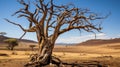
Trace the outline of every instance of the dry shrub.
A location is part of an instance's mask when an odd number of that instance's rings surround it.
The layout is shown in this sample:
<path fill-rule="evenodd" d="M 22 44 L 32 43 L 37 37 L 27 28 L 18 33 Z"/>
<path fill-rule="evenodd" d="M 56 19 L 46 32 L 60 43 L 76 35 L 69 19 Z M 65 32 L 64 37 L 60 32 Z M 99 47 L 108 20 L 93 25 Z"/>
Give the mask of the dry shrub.
<path fill-rule="evenodd" d="M 30 53 L 29 52 L 25 52 L 25 55 L 30 55 Z"/>
<path fill-rule="evenodd" d="M 17 52 L 13 52 L 10 54 L 14 55 L 18 55 Z"/>
<path fill-rule="evenodd" d="M 110 55 L 109 56 L 105 55 L 105 56 L 96 57 L 98 58 L 109 59 L 113 59 L 114 57 Z"/>

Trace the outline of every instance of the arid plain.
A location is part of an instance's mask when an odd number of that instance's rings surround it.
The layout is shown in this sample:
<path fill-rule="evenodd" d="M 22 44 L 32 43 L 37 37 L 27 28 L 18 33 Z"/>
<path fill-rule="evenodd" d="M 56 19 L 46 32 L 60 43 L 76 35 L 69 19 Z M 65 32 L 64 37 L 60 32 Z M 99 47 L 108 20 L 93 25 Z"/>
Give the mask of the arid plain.
<path fill-rule="evenodd" d="M 59 58 L 64 62 L 72 63 L 75 62 L 80 63 L 87 62 L 91 62 L 98 61 L 102 64 L 107 66 L 108 67 L 120 67 L 120 43 L 114 43 L 110 44 L 104 44 L 91 46 L 89 45 L 85 46 L 87 45 L 68 46 L 70 45 L 66 46 L 64 46 L 56 45 L 54 49 L 53 56 L 55 56 Z M 29 47 L 25 46 L 27 47 L 22 46 L 24 47 L 19 46 L 17 47 L 16 47 L 14 51 L 6 50 L 2 50 L 6 48 L 1 47 L 0 54 L 1 55 L 0 58 L 0 67 L 24 67 L 24 64 L 28 62 L 29 60 L 29 55 L 32 54 L 36 53 L 37 52 L 36 50 L 32 51 L 31 51 Z M 37 49 L 37 48 L 38 47 L 34 48 Z M 65 66 L 68 67 L 70 66 Z"/>

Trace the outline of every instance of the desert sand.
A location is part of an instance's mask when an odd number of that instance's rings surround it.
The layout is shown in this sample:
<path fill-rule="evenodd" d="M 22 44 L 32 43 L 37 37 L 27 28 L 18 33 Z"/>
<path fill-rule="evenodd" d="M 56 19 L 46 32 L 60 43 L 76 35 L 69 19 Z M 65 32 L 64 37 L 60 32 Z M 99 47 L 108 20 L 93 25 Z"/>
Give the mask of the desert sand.
<path fill-rule="evenodd" d="M 97 45 L 98 46 L 93 45 L 95 46 L 82 46 L 84 45 L 80 46 L 55 46 L 53 54 L 53 56 L 55 56 L 61 59 L 62 61 L 71 63 L 73 62 L 77 62 L 79 63 L 84 62 L 88 62 L 97 61 L 102 62 L 100 63 L 108 66 L 111 67 L 120 67 L 120 43 L 115 43 L 113 44 Z M 1 56 L 0 57 L 0 67 L 24 67 L 24 64 L 28 62 L 29 60 L 29 55 L 32 54 L 37 53 L 36 49 L 35 51 L 25 50 L 20 50 L 21 49 L 19 47 L 15 47 L 17 48 L 13 51 L 7 50 L 2 50 L 1 48 L 0 52 Z M 27 48 L 22 47 L 25 49 Z M 16 49 L 20 49 L 18 50 Z M 49 65 L 48 67 L 50 67 Z M 53 67 L 52 65 L 51 67 Z M 69 67 L 68 65 L 67 67 Z"/>

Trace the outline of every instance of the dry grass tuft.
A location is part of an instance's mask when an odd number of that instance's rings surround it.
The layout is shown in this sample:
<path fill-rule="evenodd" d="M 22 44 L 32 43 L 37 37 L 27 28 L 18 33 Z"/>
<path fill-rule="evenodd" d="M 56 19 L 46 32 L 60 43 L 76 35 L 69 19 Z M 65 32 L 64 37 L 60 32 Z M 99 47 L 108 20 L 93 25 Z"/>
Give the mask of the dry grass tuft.
<path fill-rule="evenodd" d="M 12 52 L 11 55 L 18 55 L 17 52 Z"/>

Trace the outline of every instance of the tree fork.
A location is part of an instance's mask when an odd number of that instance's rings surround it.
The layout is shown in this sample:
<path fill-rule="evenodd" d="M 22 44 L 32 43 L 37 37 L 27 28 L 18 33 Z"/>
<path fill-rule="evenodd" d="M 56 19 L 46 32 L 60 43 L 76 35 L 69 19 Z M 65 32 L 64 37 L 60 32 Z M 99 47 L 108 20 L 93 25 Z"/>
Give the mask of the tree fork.
<path fill-rule="evenodd" d="M 28 28 L 26 29 L 21 25 L 15 22 L 13 22 L 7 19 L 4 19 L 8 22 L 17 26 L 21 28 L 21 30 L 25 33 L 21 36 L 20 40 L 27 32 L 35 32 L 38 40 L 39 49 L 38 50 L 38 54 L 32 57 L 31 60 L 27 65 L 33 64 L 37 65 L 36 64 L 40 66 L 47 65 L 49 64 L 51 59 L 52 53 L 55 43 L 55 42 L 59 36 L 60 35 L 71 30 L 73 30 L 77 29 L 79 31 L 83 30 L 89 32 L 95 33 L 95 31 L 100 32 L 101 28 L 102 30 L 101 23 L 98 22 L 98 20 L 103 19 L 105 19 L 108 15 L 104 17 L 99 16 L 95 13 L 87 9 L 83 9 L 75 7 L 75 6 L 70 4 L 66 5 L 61 5 L 59 6 L 54 4 L 53 0 L 50 0 L 49 2 L 45 0 L 35 0 L 34 3 L 29 1 L 28 3 L 24 0 L 18 0 L 19 3 L 23 6 L 25 7 L 21 8 L 12 15 L 17 15 L 19 19 L 20 18 L 22 17 L 25 18 L 27 21 L 28 19 Z M 61 62 L 54 61 L 52 58 L 53 62 L 53 63 L 60 64 Z M 30 7 L 31 5 L 35 7 L 35 8 L 31 10 Z M 93 20 L 94 20 L 94 22 L 90 21 Z M 64 62 L 63 64 L 65 64 Z"/>

